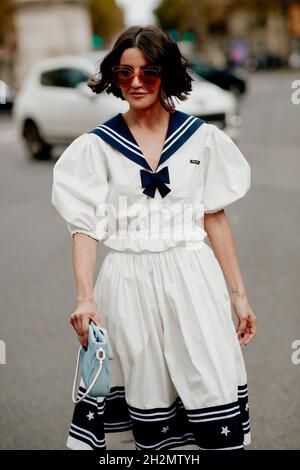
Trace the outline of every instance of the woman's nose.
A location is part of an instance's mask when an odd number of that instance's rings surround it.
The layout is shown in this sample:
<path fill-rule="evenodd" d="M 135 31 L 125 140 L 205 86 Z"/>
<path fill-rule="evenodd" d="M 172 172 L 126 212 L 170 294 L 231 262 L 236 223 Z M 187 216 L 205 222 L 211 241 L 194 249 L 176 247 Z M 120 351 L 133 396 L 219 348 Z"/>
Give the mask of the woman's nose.
<path fill-rule="evenodd" d="M 132 86 L 141 86 L 141 83 L 138 77 L 138 75 L 135 75 L 135 76 L 132 82 Z"/>

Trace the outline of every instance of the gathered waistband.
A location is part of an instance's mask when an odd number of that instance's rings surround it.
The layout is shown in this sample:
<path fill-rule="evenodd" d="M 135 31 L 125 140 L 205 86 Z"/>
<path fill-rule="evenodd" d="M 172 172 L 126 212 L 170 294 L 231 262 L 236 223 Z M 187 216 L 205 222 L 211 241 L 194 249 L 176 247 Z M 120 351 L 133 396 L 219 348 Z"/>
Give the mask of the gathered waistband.
<path fill-rule="evenodd" d="M 167 249 L 159 251 L 141 251 L 117 250 L 112 248 L 111 247 L 106 256 L 110 257 L 113 256 L 122 256 L 133 257 L 137 258 L 144 257 L 159 256 L 159 257 L 167 255 L 174 252 L 179 252 L 183 253 L 184 252 L 191 253 L 194 251 L 201 251 L 205 246 L 209 247 L 203 240 L 198 242 L 184 245 L 178 245 L 172 246 Z"/>

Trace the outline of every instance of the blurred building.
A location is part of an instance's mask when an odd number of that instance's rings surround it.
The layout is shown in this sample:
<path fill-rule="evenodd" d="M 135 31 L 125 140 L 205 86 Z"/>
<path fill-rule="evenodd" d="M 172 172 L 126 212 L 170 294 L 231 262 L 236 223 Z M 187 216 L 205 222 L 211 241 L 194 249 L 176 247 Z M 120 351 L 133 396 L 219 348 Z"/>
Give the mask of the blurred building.
<path fill-rule="evenodd" d="M 14 0 L 14 15 L 16 34 L 16 42 L 17 46 L 16 55 L 16 71 L 15 69 L 17 84 L 21 81 L 32 64 L 41 59 L 57 55 L 88 52 L 91 48 L 91 43 L 92 31 L 89 11 L 87 1 L 83 0 Z"/>
<path fill-rule="evenodd" d="M 286 16 L 280 11 L 267 11 L 262 13 L 253 11 L 243 11 L 235 10 L 228 21 L 228 29 L 230 42 L 229 44 L 230 52 L 234 53 L 238 38 L 244 38 L 247 44 L 247 54 L 245 54 L 245 61 L 250 57 L 256 59 L 257 63 L 262 65 L 282 64 L 286 62 L 290 51 L 290 44 L 287 26 Z M 232 62 L 238 62 L 232 55 L 230 58 Z"/>
<path fill-rule="evenodd" d="M 294 47 L 292 30 L 296 30 L 299 26 L 299 2 L 295 1 L 275 0 L 258 1 L 236 0 L 210 0 L 208 3 L 210 7 L 207 11 L 207 18 L 204 37 L 207 42 L 207 48 L 212 60 L 218 62 L 217 50 L 221 48 L 228 62 L 234 64 L 243 65 L 250 59 L 254 60 L 259 67 L 274 67 L 288 63 L 288 59 Z"/>
<path fill-rule="evenodd" d="M 197 53 L 209 59 L 216 67 L 222 67 L 228 63 L 242 66 L 251 61 L 256 63 L 258 67 L 275 67 L 288 64 L 290 55 L 296 48 L 300 49 L 299 43 L 300 15 L 300 0 L 171 0 L 162 0 L 156 11 L 157 17 L 160 25 L 174 32 L 174 36 L 179 35 L 183 50 L 187 55 Z M 188 37 L 185 42 L 183 38 L 187 32 L 195 36 L 196 40 L 191 42 Z"/>

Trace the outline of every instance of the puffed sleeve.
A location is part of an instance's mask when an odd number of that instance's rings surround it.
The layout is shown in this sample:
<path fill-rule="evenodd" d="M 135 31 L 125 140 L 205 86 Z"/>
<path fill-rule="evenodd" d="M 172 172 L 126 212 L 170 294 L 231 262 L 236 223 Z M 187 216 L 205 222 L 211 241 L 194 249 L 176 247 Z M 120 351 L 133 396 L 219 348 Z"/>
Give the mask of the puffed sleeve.
<path fill-rule="evenodd" d="M 206 143 L 206 161 L 204 183 L 204 194 L 203 198 L 204 212 L 209 213 L 217 212 L 230 204 L 243 197 L 249 189 L 251 184 L 251 169 L 249 164 L 241 152 L 231 138 L 223 131 L 213 124 L 208 124 L 209 128 L 208 137 Z"/>
<path fill-rule="evenodd" d="M 104 155 L 95 135 L 86 133 L 78 137 L 69 145 L 56 162 L 53 168 L 53 179 L 51 200 L 52 204 L 67 223 L 67 227 L 72 237 L 77 232 L 84 233 L 99 241 L 106 235 L 106 226 L 105 219 L 97 214 L 103 214 L 99 209 L 99 205 L 104 204 L 106 200 L 108 191 L 108 177 L 106 164 Z"/>

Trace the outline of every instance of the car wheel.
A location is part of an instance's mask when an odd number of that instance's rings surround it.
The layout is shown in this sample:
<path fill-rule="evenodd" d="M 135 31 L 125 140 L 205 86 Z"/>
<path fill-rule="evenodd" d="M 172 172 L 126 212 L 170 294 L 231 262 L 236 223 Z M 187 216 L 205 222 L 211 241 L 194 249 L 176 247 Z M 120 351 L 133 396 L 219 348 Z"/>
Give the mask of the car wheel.
<path fill-rule="evenodd" d="M 27 149 L 31 157 L 32 158 L 38 160 L 47 160 L 51 159 L 52 155 L 51 154 L 52 146 L 48 144 L 44 141 L 40 135 L 38 128 L 34 122 L 30 120 L 26 121 L 24 126 L 23 135 Z"/>

